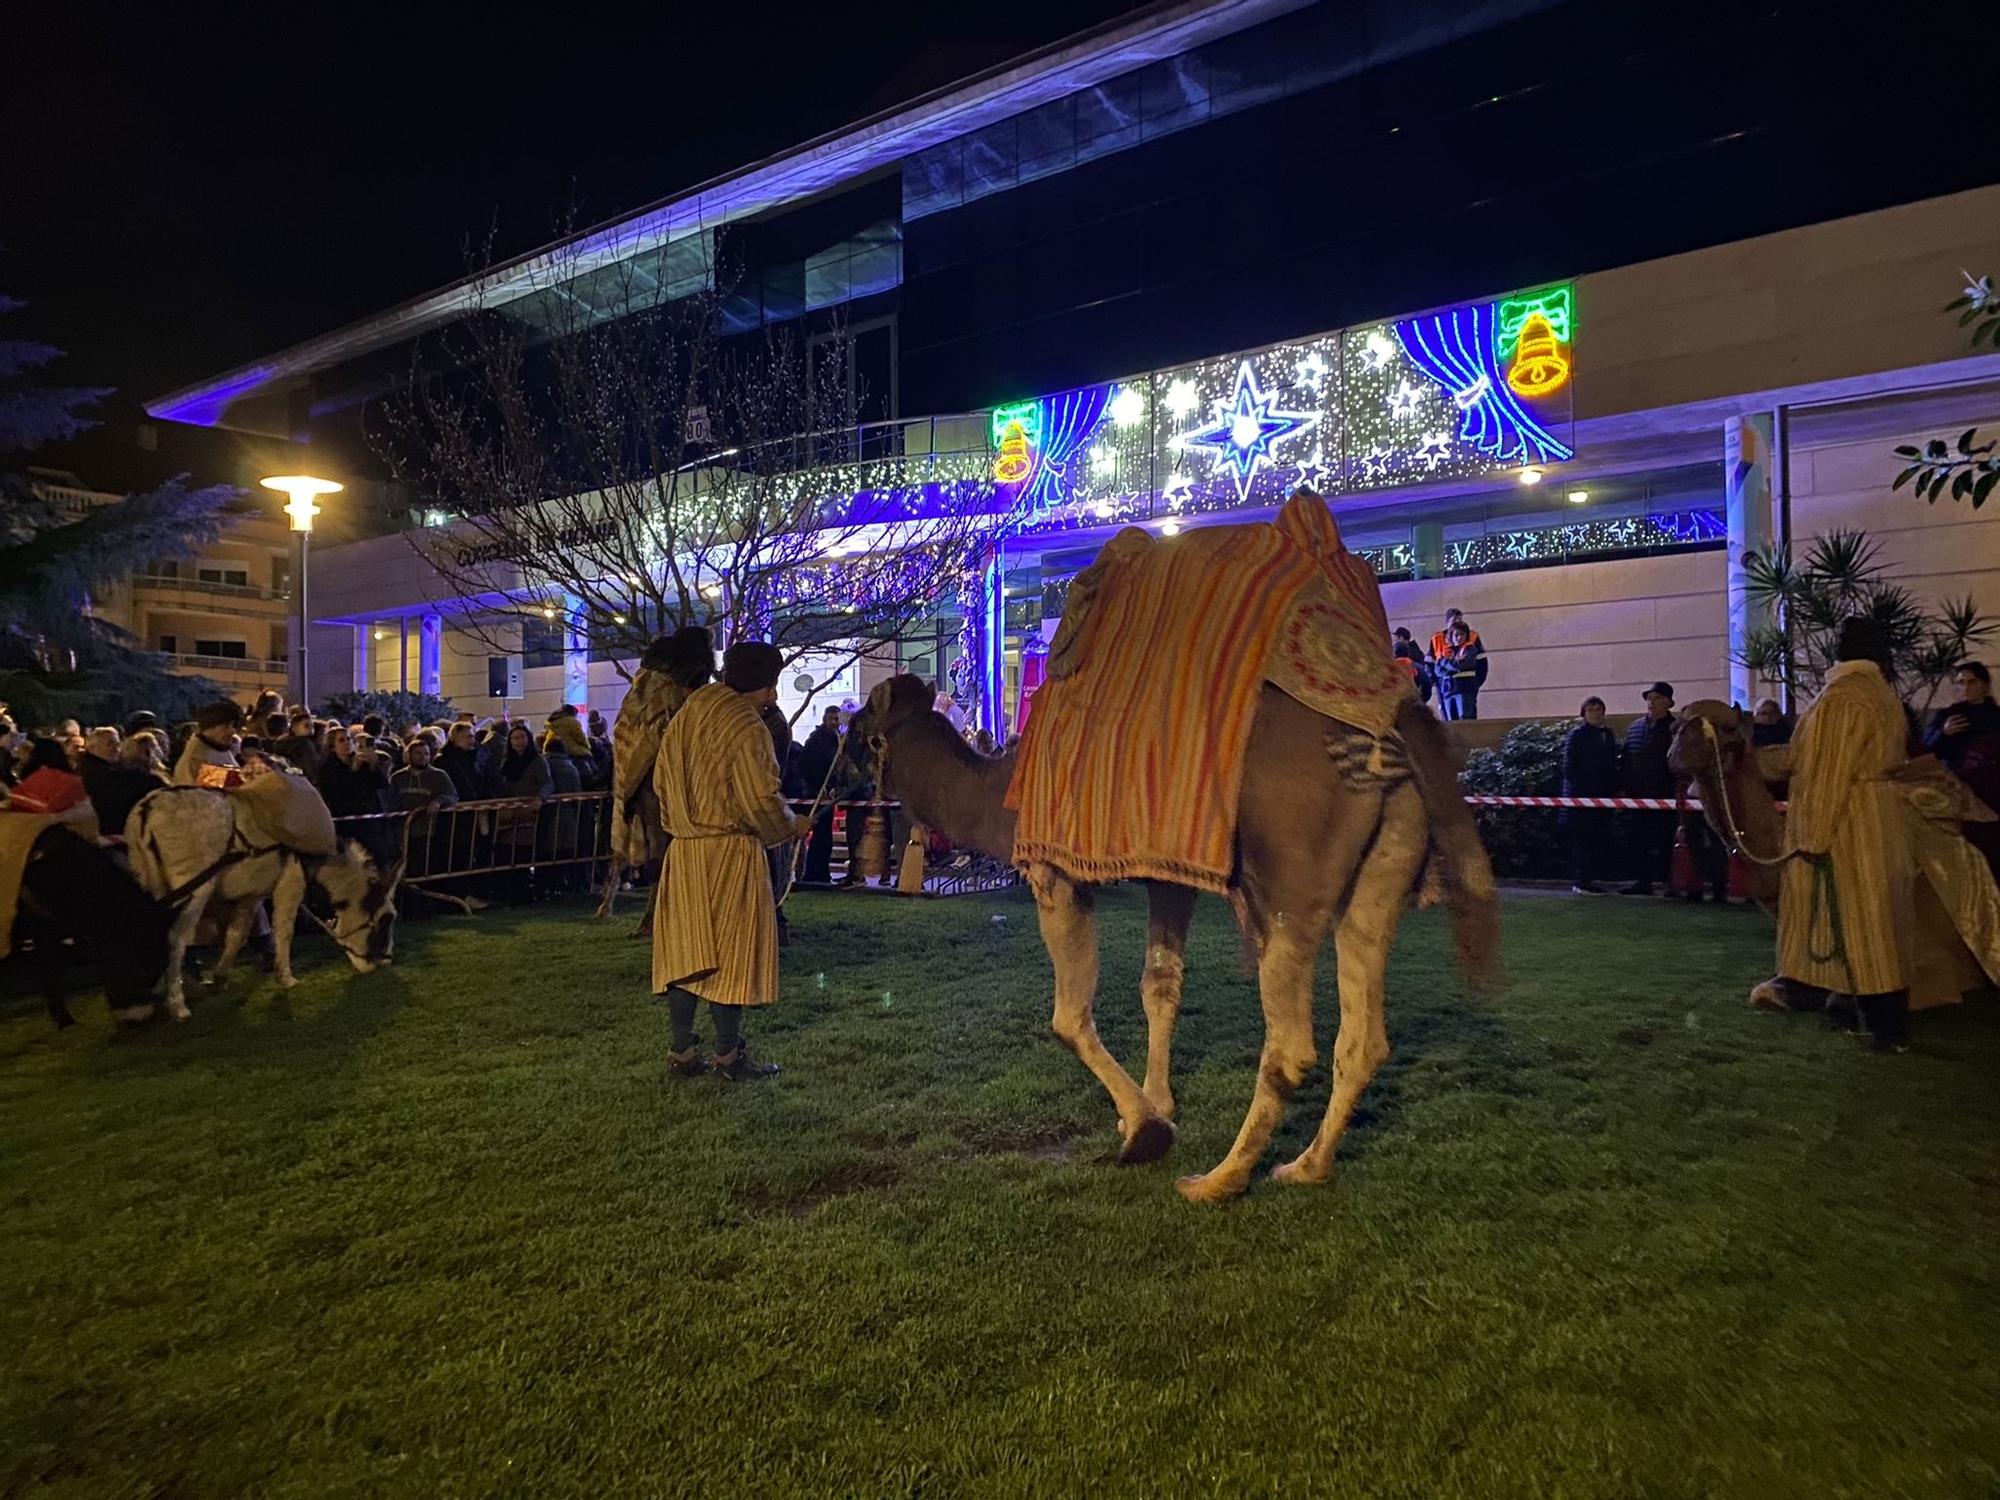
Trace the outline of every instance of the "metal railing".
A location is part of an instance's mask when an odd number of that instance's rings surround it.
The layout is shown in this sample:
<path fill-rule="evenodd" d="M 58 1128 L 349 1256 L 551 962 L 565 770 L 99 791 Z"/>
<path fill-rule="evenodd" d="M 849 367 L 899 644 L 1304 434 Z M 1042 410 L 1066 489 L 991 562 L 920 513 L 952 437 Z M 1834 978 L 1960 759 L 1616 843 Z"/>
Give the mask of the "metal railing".
<path fill-rule="evenodd" d="M 337 831 L 360 842 L 380 863 L 388 864 L 408 853 L 402 883 L 424 889 L 464 881 L 499 892 L 547 888 L 580 892 L 598 889 L 611 857 L 612 793 L 602 790 L 556 795 L 546 799 L 483 799 L 441 808 L 344 816 L 333 820 Z M 926 856 L 926 894 L 967 894 L 1015 884 L 1018 874 L 1006 862 L 935 846 Z M 848 874 L 848 842 L 845 819 L 879 809 L 889 814 L 887 884 L 894 885 L 901 853 L 893 817 L 902 805 L 891 800 L 834 804 L 829 811 L 829 869 L 841 884 Z M 787 799 L 801 811 L 811 808 L 811 799 Z"/>
<path fill-rule="evenodd" d="M 209 594 L 226 597 L 271 601 L 281 601 L 290 599 L 289 591 L 166 574 L 134 574 L 130 580 L 133 587 Z"/>
<path fill-rule="evenodd" d="M 222 671 L 253 672 L 262 675 L 283 675 L 287 669 L 287 662 L 283 659 L 212 656 L 188 653 L 166 653 L 173 665 L 205 671 Z"/>

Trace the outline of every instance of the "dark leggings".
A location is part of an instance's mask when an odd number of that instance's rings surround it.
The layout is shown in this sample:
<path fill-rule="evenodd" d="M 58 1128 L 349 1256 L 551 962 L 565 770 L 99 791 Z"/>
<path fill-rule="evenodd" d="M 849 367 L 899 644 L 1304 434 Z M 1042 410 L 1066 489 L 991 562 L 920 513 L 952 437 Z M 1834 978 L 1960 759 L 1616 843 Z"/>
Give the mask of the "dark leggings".
<path fill-rule="evenodd" d="M 670 1046 L 675 1053 L 685 1053 L 696 1045 L 694 1024 L 699 996 L 679 986 L 672 986 L 666 993 L 670 1019 Z M 716 1033 L 716 1053 L 725 1056 L 733 1054 L 740 1045 L 743 1007 L 710 1001 L 710 1009 Z"/>

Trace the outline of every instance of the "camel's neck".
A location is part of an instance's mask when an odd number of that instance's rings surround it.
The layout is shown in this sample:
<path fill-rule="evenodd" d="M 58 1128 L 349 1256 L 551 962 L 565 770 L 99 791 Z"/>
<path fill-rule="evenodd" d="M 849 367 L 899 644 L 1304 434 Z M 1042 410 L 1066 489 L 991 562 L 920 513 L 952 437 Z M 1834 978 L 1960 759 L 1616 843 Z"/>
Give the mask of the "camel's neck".
<path fill-rule="evenodd" d="M 1754 751 L 1746 750 L 1731 770 L 1714 761 L 1698 778 L 1707 819 L 1728 838 L 1723 822 L 1725 806 L 1746 851 L 1762 860 L 1777 859 L 1785 848 L 1784 818 L 1758 770 Z M 1749 868 L 1754 894 L 1768 900 L 1777 898 L 1778 868 L 1750 861 Z"/>
<path fill-rule="evenodd" d="M 955 845 L 971 848 L 1003 860 L 1011 858 L 1015 815 L 1002 804 L 1014 769 L 1014 754 L 997 759 L 982 756 L 966 745 L 943 716 L 927 712 L 909 719 L 892 731 L 883 786 L 883 794 L 901 800 L 915 821 L 941 833 Z"/>

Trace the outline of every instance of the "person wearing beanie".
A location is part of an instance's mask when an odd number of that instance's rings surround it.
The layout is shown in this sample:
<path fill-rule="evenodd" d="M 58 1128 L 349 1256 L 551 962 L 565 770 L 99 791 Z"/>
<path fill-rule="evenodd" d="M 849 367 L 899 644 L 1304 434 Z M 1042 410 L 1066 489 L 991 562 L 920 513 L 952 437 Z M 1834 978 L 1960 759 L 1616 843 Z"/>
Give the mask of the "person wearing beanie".
<path fill-rule="evenodd" d="M 667 999 L 671 1023 L 668 1076 L 690 1077 L 711 1070 L 734 1082 L 775 1074 L 775 1065 L 753 1060 L 742 1034 L 742 1011 L 777 999 L 778 963 L 776 908 L 764 850 L 805 834 L 809 825 L 783 802 L 771 734 L 759 716 L 773 702 L 783 657 L 767 642 L 735 642 L 725 654 L 722 681 L 695 690 L 669 721 L 661 737 L 653 784 L 671 846 L 656 905 L 653 935 L 653 990 Z M 707 1000 L 715 1030 L 715 1053 L 703 1060 L 693 1033 L 698 1001 Z"/>
<path fill-rule="evenodd" d="M 202 767 L 222 768 L 225 772 L 239 768 L 237 749 L 243 717 L 241 706 L 230 700 L 218 700 L 202 707 L 195 716 L 195 733 L 188 738 L 176 763 L 171 782 L 176 785 L 203 785 Z"/>

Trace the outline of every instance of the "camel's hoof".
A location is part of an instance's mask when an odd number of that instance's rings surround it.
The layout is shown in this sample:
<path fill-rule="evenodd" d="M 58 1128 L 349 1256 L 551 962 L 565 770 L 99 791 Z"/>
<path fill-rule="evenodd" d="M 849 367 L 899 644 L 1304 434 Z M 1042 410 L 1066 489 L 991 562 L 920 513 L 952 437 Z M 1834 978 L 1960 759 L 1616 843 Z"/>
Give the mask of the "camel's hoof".
<path fill-rule="evenodd" d="M 1121 1165 L 1143 1165 L 1159 1160 L 1171 1148 L 1176 1136 L 1175 1128 L 1166 1120 L 1156 1116 L 1147 1118 L 1124 1144 L 1117 1159 Z"/>
<path fill-rule="evenodd" d="M 1176 1189 L 1184 1199 L 1192 1203 L 1219 1203 L 1235 1198 L 1242 1193 L 1243 1187 L 1226 1179 L 1216 1172 L 1184 1176 L 1176 1181 Z"/>
<path fill-rule="evenodd" d="M 290 990 L 296 987 L 300 981 L 292 974 L 279 977 L 278 983 L 281 989 Z"/>
<path fill-rule="evenodd" d="M 1270 1175 L 1272 1182 L 1290 1186 L 1315 1185 L 1325 1184 L 1331 1177 L 1331 1171 L 1314 1172 L 1299 1159 L 1275 1167 Z"/>

